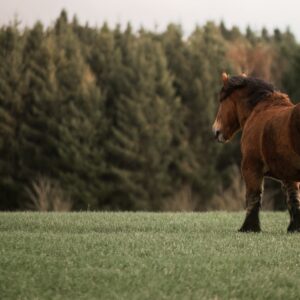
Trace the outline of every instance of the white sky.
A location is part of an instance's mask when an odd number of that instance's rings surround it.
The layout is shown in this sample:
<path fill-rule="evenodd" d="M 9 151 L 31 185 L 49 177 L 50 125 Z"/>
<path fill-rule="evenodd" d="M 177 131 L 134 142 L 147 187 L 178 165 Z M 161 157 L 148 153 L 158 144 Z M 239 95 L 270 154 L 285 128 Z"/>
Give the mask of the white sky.
<path fill-rule="evenodd" d="M 142 25 L 150 29 L 154 29 L 156 25 L 160 29 L 164 29 L 169 22 L 181 23 L 186 33 L 188 33 L 194 28 L 195 24 L 202 24 L 209 20 L 213 20 L 217 22 L 224 20 L 227 26 L 237 25 L 243 29 L 248 25 L 257 30 L 264 26 L 271 30 L 278 26 L 281 30 L 289 27 L 300 41 L 300 2 L 296 0 L 185 0 L 70 0 L 0 0 L 0 26 L 6 24 L 13 19 L 16 14 L 21 21 L 23 25 L 32 25 L 36 20 L 40 20 L 45 24 L 51 24 L 59 14 L 64 7 L 71 17 L 75 13 L 83 24 L 88 21 L 90 25 L 100 25 L 105 21 L 112 25 L 118 22 L 124 24 L 130 21 L 136 29 Z"/>

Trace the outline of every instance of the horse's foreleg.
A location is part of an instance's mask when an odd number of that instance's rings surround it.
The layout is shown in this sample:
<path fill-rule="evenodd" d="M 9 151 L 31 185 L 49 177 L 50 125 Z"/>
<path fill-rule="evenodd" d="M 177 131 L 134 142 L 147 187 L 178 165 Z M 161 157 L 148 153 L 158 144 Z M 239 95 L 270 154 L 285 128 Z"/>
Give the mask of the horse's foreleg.
<path fill-rule="evenodd" d="M 290 223 L 287 230 L 289 232 L 300 232 L 300 200 L 299 183 L 295 182 L 287 182 L 289 183 L 285 183 L 285 186 L 287 194 L 287 204 L 290 216 Z"/>
<path fill-rule="evenodd" d="M 242 226 L 239 231 L 244 232 L 261 232 L 260 226 L 259 215 L 259 211 L 261 206 L 262 194 L 263 186 L 262 188 L 263 180 L 263 175 L 259 173 L 247 168 L 248 167 L 243 167 L 242 172 L 243 170 L 243 175 L 246 185 L 246 217 Z"/>

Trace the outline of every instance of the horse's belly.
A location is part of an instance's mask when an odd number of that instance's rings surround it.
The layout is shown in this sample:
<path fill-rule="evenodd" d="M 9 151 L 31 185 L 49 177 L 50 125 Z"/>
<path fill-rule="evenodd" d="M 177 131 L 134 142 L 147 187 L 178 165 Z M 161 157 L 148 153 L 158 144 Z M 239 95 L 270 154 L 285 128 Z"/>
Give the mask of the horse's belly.
<path fill-rule="evenodd" d="M 280 180 L 287 181 L 300 181 L 300 167 L 298 166 L 298 162 L 296 163 L 293 161 L 288 160 L 282 157 L 278 156 L 277 158 L 271 159 L 272 158 L 267 159 L 267 164 L 265 167 L 265 175 L 268 176 L 273 177 Z"/>
<path fill-rule="evenodd" d="M 271 122 L 266 125 L 263 136 L 262 146 L 262 150 L 267 171 L 275 177 L 281 180 L 300 181 L 300 157 L 294 150 L 292 144 L 290 140 L 289 129 L 288 123 L 279 124 L 275 122 Z"/>

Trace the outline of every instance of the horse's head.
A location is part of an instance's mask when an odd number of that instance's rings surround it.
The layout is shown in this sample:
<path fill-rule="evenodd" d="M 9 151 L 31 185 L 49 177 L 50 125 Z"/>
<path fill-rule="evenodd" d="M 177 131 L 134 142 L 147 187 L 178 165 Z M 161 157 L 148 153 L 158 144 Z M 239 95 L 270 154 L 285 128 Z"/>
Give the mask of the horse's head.
<path fill-rule="evenodd" d="M 238 111 L 236 103 L 236 97 L 235 93 L 228 94 L 226 90 L 228 87 L 229 76 L 224 72 L 222 75 L 223 86 L 220 93 L 220 102 L 219 107 L 216 118 L 213 125 L 213 132 L 215 137 L 218 141 L 222 143 L 226 142 L 231 139 L 236 132 L 240 129 L 240 125 L 238 117 Z M 241 75 L 244 76 L 246 75 Z"/>
<path fill-rule="evenodd" d="M 248 77 L 244 74 L 237 76 L 229 77 L 225 72 L 222 75 L 223 86 L 220 93 L 220 103 L 216 119 L 213 125 L 213 131 L 216 138 L 219 142 L 225 142 L 231 139 L 236 132 L 243 127 L 253 109 L 257 104 L 266 99 L 275 91 L 273 85 L 255 77 Z"/>

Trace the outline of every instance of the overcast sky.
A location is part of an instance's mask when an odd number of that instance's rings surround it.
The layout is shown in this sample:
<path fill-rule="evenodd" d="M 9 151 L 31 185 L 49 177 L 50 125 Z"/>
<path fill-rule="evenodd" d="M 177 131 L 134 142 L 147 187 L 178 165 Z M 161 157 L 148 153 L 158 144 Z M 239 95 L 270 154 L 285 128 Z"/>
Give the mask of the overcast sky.
<path fill-rule="evenodd" d="M 105 21 L 112 25 L 118 22 L 124 24 L 129 21 L 137 28 L 142 25 L 153 30 L 156 26 L 160 29 L 164 29 L 167 23 L 172 22 L 181 23 L 186 33 L 188 33 L 194 28 L 195 24 L 202 24 L 209 20 L 219 21 L 223 19 L 228 26 L 237 25 L 244 29 L 248 25 L 257 30 L 264 26 L 271 30 L 277 27 L 285 30 L 288 26 L 300 41 L 300 6 L 299 1 L 295 0 L 193 0 L 81 0 L 0 0 L 0 25 L 6 24 L 13 19 L 16 14 L 21 21 L 23 25 L 31 25 L 37 20 L 42 20 L 44 24 L 51 24 L 58 15 L 60 11 L 64 8 L 68 11 L 70 15 L 76 14 L 82 23 L 88 21 L 90 25 L 102 24 Z"/>

